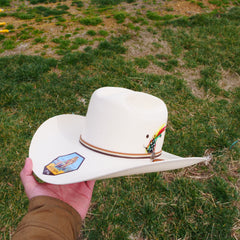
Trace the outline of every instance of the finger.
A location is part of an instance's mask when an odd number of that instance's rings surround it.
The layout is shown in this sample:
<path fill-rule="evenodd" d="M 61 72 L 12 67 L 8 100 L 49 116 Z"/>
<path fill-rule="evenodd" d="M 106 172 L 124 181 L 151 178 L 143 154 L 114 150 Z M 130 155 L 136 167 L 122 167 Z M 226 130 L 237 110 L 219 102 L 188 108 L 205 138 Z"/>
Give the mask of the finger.
<path fill-rule="evenodd" d="M 27 195 L 29 195 L 29 192 L 36 186 L 37 182 L 34 177 L 32 173 L 32 160 L 29 158 L 27 158 L 25 162 L 25 164 L 20 174 L 20 177 L 25 189 Z"/>

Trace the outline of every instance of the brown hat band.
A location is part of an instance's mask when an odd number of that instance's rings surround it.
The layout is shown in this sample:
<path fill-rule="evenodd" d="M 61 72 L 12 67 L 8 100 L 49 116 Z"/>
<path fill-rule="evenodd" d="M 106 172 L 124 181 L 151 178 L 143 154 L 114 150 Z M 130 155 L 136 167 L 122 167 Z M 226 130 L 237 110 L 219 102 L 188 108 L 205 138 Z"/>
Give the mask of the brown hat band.
<path fill-rule="evenodd" d="M 148 158 L 153 159 L 160 156 L 162 152 L 162 151 L 155 153 L 147 153 L 143 154 L 133 153 L 125 153 L 113 151 L 97 147 L 89 143 L 82 139 L 82 136 L 80 136 L 79 142 L 84 146 L 89 149 L 102 154 L 108 155 L 114 157 L 126 158 L 137 159 L 144 159 Z"/>

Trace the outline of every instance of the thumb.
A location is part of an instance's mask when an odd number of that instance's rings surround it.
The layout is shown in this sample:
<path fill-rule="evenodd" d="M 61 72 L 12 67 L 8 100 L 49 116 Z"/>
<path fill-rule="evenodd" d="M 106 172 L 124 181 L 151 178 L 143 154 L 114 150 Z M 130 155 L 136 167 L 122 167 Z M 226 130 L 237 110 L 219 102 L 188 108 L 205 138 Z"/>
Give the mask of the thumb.
<path fill-rule="evenodd" d="M 30 198 L 31 191 L 36 187 L 37 183 L 37 182 L 34 177 L 32 173 L 32 165 L 33 167 L 32 160 L 29 158 L 27 158 L 25 162 L 25 164 L 20 174 L 20 177 L 22 182 L 25 189 L 25 191 L 28 197 Z"/>

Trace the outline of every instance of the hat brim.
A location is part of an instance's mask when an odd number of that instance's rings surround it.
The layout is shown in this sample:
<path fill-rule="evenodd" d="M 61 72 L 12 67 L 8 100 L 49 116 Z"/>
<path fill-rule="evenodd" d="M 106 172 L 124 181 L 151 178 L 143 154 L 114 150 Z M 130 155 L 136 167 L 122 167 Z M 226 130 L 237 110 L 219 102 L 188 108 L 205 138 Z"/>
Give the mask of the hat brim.
<path fill-rule="evenodd" d="M 42 124 L 37 130 L 32 139 L 29 150 L 29 156 L 33 162 L 33 172 L 42 180 L 48 183 L 55 184 L 67 184 L 85 181 L 95 179 L 101 179 L 145 173 L 171 170 L 189 166 L 208 160 L 204 157 L 197 157 L 183 158 L 163 151 L 160 157 L 158 157 L 161 161 L 154 162 L 150 159 L 134 159 L 114 157 L 93 151 L 85 147 L 79 142 L 79 138 L 84 129 L 86 117 L 72 114 L 64 114 L 49 119 Z M 43 171 L 46 165 L 47 165 L 60 156 L 64 156 L 73 153 L 77 153 L 85 159 L 77 170 L 57 175 L 49 175 L 43 174 Z"/>

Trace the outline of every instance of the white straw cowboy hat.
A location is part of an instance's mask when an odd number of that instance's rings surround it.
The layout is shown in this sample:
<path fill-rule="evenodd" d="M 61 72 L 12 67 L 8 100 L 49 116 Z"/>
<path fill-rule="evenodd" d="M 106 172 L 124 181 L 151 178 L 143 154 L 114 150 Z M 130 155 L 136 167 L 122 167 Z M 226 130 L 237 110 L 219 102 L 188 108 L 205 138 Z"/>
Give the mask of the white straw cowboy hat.
<path fill-rule="evenodd" d="M 56 116 L 45 121 L 38 129 L 34 135 L 30 145 L 29 154 L 33 161 L 33 171 L 43 181 L 54 184 L 66 184 L 96 179 L 100 179 L 137 174 L 170 170 L 186 167 L 207 160 L 207 157 L 196 157 L 184 158 L 162 151 L 168 115 L 167 109 L 165 103 L 160 99 L 151 95 L 144 93 L 122 88 L 110 87 L 104 87 L 95 91 L 91 97 L 86 116 L 67 114 Z"/>

